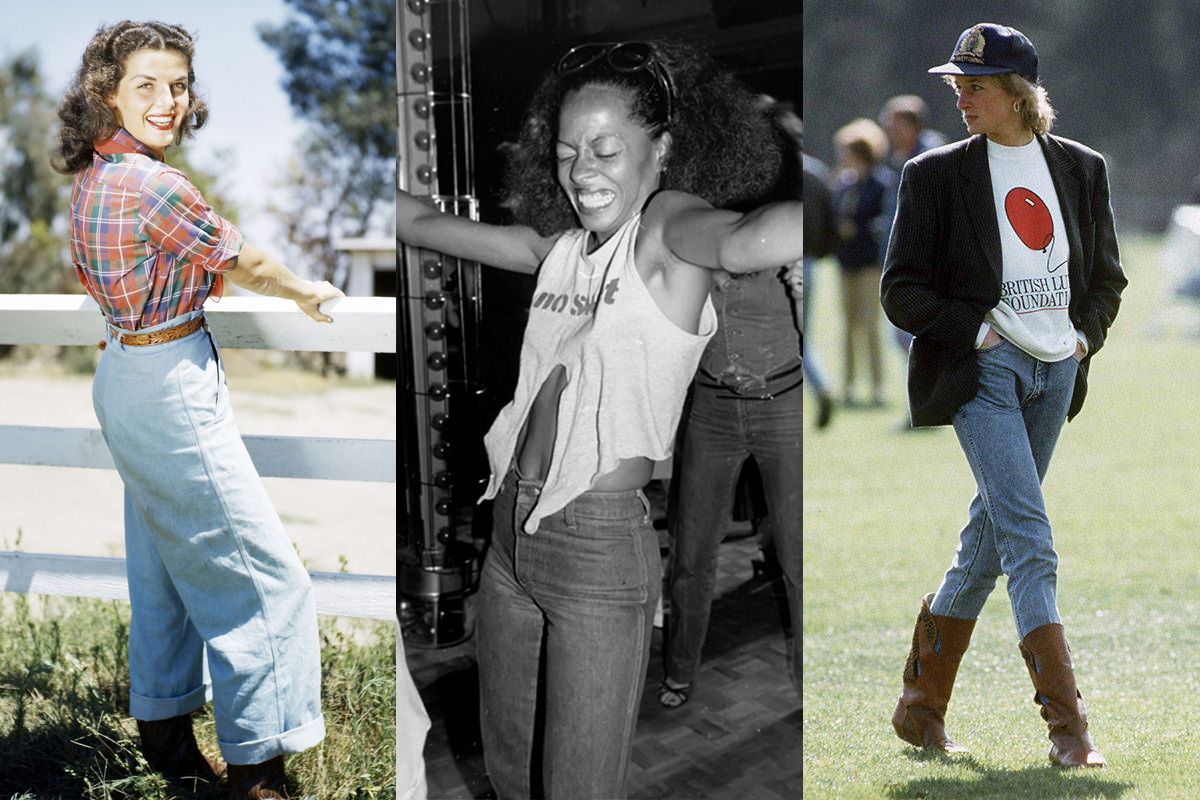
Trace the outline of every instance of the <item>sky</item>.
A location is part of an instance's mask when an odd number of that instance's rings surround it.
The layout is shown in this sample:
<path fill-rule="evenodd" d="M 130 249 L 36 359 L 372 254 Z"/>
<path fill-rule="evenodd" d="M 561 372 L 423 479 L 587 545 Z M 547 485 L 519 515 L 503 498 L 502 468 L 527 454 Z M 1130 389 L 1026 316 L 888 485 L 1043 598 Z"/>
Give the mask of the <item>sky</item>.
<path fill-rule="evenodd" d="M 209 104 L 210 115 L 207 123 L 187 145 L 195 163 L 209 171 L 224 173 L 224 185 L 239 209 L 239 227 L 249 242 L 282 255 L 281 232 L 266 210 L 286 160 L 305 127 L 293 114 L 281 84 L 283 71 L 273 52 L 257 37 L 256 26 L 262 22 L 277 24 L 292 14 L 282 0 L 210 0 L 183 2 L 176 0 L 122 0 L 100 4 L 91 0 L 47 0 L 43 2 L 0 1 L 0 59 L 31 48 L 38 52 L 39 66 L 49 92 L 58 99 L 78 67 L 84 47 L 98 27 L 125 19 L 156 20 L 184 26 L 196 39 L 195 71 L 198 87 Z M 220 162 L 216 154 L 227 149 L 233 158 Z"/>

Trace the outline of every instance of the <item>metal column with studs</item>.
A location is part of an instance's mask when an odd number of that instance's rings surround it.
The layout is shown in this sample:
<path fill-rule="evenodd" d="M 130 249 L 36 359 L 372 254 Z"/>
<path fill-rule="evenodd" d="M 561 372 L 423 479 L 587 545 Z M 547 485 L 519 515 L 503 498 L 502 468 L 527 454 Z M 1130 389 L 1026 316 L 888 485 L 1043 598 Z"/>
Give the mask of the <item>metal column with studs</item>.
<path fill-rule="evenodd" d="M 482 393 L 477 360 L 481 302 L 478 265 L 398 242 L 400 287 L 400 415 L 403 466 L 400 489 L 404 497 L 397 548 L 398 613 L 406 646 L 445 647 L 466 640 L 473 631 L 466 598 L 476 587 L 480 561 L 464 520 L 479 492 L 478 483 L 455 468 L 455 451 L 462 448 L 473 398 Z M 398 187 L 449 213 L 478 219 L 478 205 L 473 193 L 474 174 L 466 0 L 397 0 Z"/>

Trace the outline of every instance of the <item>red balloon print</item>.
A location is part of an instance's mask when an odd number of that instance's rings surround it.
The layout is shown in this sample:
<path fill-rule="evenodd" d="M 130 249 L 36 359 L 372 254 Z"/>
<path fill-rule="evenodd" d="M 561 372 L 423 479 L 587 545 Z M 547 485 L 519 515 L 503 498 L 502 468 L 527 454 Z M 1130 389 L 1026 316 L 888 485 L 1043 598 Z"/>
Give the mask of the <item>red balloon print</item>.
<path fill-rule="evenodd" d="M 1053 238 L 1053 223 L 1049 209 L 1043 200 L 1035 192 L 1023 187 L 1016 187 L 1007 194 L 1005 200 L 1005 211 L 1011 225 L 1023 243 L 1031 249 L 1045 251 Z"/>

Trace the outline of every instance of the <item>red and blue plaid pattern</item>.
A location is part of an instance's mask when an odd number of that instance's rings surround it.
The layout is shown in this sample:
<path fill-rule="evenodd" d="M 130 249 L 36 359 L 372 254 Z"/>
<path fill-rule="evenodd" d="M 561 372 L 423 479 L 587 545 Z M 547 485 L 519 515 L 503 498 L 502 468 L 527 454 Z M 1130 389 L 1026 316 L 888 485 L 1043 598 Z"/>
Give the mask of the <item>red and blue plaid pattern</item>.
<path fill-rule="evenodd" d="M 71 195 L 71 255 L 79 279 L 99 305 L 109 323 L 130 331 L 153 326 L 201 307 L 209 295 L 220 298 L 222 287 L 221 273 L 234 267 L 244 241 L 236 227 L 213 211 L 190 181 L 180 172 L 156 159 L 147 147 L 122 128 L 111 140 L 98 144 L 92 165 L 76 173 Z"/>

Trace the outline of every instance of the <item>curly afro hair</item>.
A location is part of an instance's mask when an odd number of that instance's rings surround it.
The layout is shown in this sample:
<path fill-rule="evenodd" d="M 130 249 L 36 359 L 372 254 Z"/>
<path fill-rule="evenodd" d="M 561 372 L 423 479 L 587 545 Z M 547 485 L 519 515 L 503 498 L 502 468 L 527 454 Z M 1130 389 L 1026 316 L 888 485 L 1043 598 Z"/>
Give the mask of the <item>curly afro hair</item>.
<path fill-rule="evenodd" d="M 614 86 L 629 92 L 631 115 L 655 140 L 669 130 L 672 142 L 660 187 L 697 195 L 717 207 L 742 207 L 766 196 L 777 182 L 781 168 L 783 143 L 762 99 L 692 45 L 670 41 L 651 41 L 655 59 L 668 71 L 675 93 L 670 120 L 665 118 L 663 90 L 653 71 L 619 72 L 608 67 L 602 59 L 590 68 L 566 76 L 553 70 L 543 78 L 530 103 L 519 140 L 511 150 L 504 184 L 504 205 L 511 210 L 517 222 L 533 228 L 546 237 L 579 226 L 579 222 L 557 178 L 555 151 L 561 105 L 568 93 L 588 85 Z"/>
<path fill-rule="evenodd" d="M 106 102 L 116 91 L 128 57 L 139 50 L 176 50 L 186 58 L 188 65 L 189 105 L 177 137 L 177 143 L 205 124 L 208 115 L 207 106 L 195 92 L 193 63 L 194 39 L 184 28 L 159 22 L 135 22 L 126 20 L 97 30 L 85 49 L 80 66 L 57 110 L 61 123 L 59 134 L 59 153 L 51 160 L 55 169 L 64 173 L 75 173 L 90 165 L 95 142 L 111 137 L 118 128 L 115 116 Z"/>

